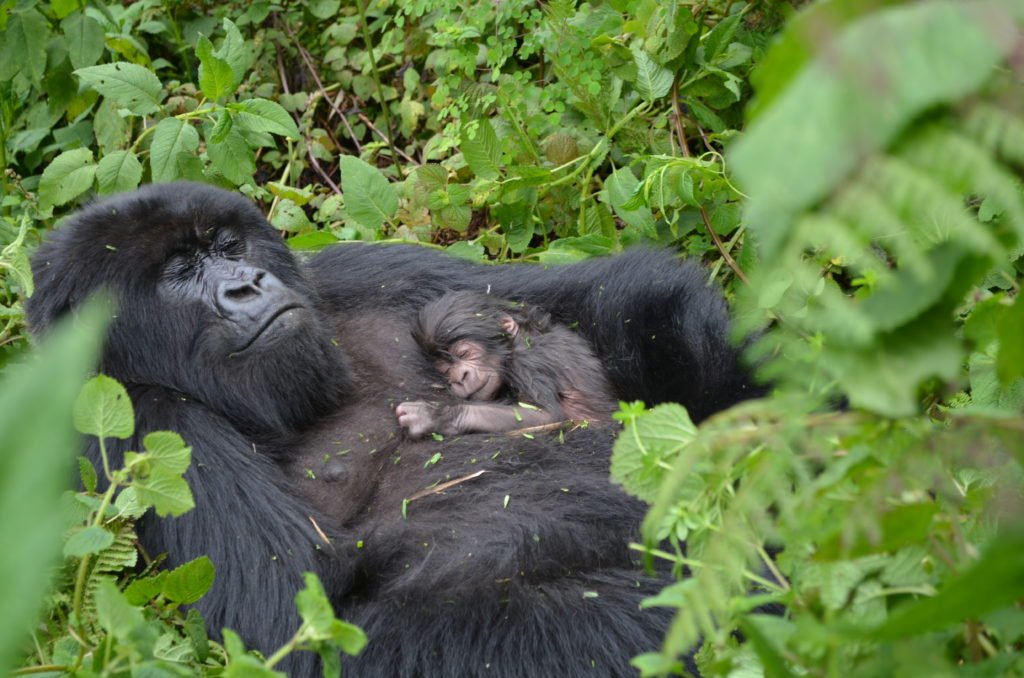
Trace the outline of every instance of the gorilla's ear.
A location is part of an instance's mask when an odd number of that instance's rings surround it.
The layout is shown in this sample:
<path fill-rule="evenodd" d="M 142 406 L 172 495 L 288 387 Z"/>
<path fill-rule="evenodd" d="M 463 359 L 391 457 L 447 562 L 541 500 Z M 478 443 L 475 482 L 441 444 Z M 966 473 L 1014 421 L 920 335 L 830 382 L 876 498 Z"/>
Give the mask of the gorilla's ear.
<path fill-rule="evenodd" d="M 499 324 L 502 331 L 512 338 L 515 338 L 518 334 L 520 330 L 520 324 L 510 315 L 502 315 L 499 320 Z"/>

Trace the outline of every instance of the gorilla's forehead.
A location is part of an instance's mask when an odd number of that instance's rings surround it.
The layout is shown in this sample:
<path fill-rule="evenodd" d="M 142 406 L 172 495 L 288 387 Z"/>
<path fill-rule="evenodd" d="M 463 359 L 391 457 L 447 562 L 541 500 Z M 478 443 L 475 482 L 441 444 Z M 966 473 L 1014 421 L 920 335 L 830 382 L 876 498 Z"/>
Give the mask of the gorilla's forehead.
<path fill-rule="evenodd" d="M 153 280 L 154 270 L 164 265 L 169 257 L 180 253 L 200 252 L 208 248 L 218 235 L 228 232 L 259 250 L 272 250 L 280 246 L 279 238 L 253 203 L 239 195 L 210 186 L 188 182 L 146 186 L 134 192 L 98 202 L 80 213 L 61 229 L 79 251 L 88 253 L 86 259 L 100 264 L 96 272 L 107 282 L 122 279 L 127 273 L 129 278 Z"/>

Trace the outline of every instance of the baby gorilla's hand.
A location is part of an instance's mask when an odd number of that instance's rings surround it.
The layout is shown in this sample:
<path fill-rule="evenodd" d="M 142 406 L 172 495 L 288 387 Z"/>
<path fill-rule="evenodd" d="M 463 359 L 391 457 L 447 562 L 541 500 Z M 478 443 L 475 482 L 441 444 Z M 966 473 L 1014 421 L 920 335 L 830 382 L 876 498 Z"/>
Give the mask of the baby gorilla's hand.
<path fill-rule="evenodd" d="M 399 426 L 405 429 L 410 437 L 417 439 L 435 431 L 437 427 L 436 423 L 438 411 L 441 406 L 423 401 L 407 401 L 399 404 L 395 410 Z"/>

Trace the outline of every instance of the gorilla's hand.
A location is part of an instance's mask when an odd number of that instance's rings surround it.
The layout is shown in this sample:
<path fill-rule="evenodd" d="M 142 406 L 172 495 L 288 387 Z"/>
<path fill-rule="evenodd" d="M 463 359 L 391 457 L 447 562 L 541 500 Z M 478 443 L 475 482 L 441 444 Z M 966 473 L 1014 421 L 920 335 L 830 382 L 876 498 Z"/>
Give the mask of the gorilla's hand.
<path fill-rule="evenodd" d="M 417 439 L 438 430 L 443 406 L 425 401 L 407 401 L 399 404 L 395 410 L 399 426 L 404 429 L 411 438 Z"/>

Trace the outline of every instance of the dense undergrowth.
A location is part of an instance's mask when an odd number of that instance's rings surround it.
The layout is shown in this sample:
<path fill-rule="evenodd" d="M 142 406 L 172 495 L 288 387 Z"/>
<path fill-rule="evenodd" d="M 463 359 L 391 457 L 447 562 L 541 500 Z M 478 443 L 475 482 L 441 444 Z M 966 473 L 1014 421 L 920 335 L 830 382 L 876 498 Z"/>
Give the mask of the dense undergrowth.
<path fill-rule="evenodd" d="M 1024 304 L 1018 303 L 1024 235 L 1024 9 L 1014 0 L 772 2 L 653 0 L 630 2 L 409 0 L 400 2 L 40 2 L 0 2 L 0 147 L 5 167 L 0 208 L 0 541 L 0 614 L 10 632 L 0 637 L 0 662 L 21 672 L 72 671 L 80 675 L 266 673 L 290 650 L 359 651 L 360 632 L 334 618 L 313 579 L 297 600 L 306 622 L 279 654 L 255 658 L 229 633 L 224 648 L 209 641 L 195 612 L 179 611 L 207 588 L 213 569 L 204 558 L 169 573 L 135 553 L 132 520 L 150 507 L 164 516 L 189 510 L 187 441 L 163 432 L 123 469 L 96 469 L 80 461 L 84 491 L 60 498 L 76 449 L 71 423 L 86 435 L 130 435 L 130 406 L 115 383 L 93 380 L 71 408 L 96 349 L 88 318 L 28 356 L 22 302 L 33 292 L 27 257 L 44 232 L 88 197 L 185 177 L 236 188 L 257 200 L 296 250 L 356 239 L 414 241 L 474 260 L 571 262 L 641 243 L 665 244 L 702 260 L 733 302 L 740 330 L 758 337 L 749 351 L 775 392 L 694 427 L 681 407 L 626 405 L 611 475 L 630 492 L 652 503 L 636 557 L 666 560 L 691 574 L 649 602 L 679 610 L 659 653 L 636 658 L 645 675 L 678 672 L 680 654 L 696 644 L 704 676 L 1024 674 L 1024 533 L 1021 529 L 1024 449 Z M 116 480 L 109 491 L 96 493 L 97 472 Z M 768 602 L 787 606 L 783 616 L 762 614 Z"/>

